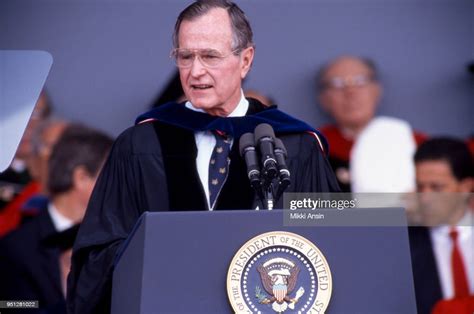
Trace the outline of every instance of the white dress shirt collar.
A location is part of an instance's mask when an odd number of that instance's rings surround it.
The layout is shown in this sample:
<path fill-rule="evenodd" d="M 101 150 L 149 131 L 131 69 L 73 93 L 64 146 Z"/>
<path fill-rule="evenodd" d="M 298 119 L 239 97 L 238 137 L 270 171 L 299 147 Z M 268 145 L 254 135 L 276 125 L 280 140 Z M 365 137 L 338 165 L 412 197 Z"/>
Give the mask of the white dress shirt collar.
<path fill-rule="evenodd" d="M 468 226 L 472 227 L 474 222 L 474 215 L 468 207 L 465 214 L 457 224 L 456 226 L 452 227 L 448 225 L 442 225 L 431 228 L 431 233 L 436 237 L 449 238 L 449 233 L 453 227 L 458 231 L 458 237 L 461 239 L 469 236 L 472 232 L 472 228 L 461 228 L 464 227 L 468 227 Z"/>
<path fill-rule="evenodd" d="M 234 110 L 227 116 L 230 117 L 240 117 L 245 116 L 247 112 L 249 107 L 249 103 L 247 99 L 245 98 L 242 89 L 241 91 L 241 98 L 238 104 Z M 185 104 L 186 107 L 194 111 L 206 113 L 203 109 L 199 109 L 194 107 L 191 102 L 187 101 Z"/>
<path fill-rule="evenodd" d="M 51 218 L 54 226 L 57 232 L 61 232 L 73 226 L 74 222 L 60 213 L 51 201 L 48 206 L 48 211 Z"/>
<path fill-rule="evenodd" d="M 452 242 L 449 235 L 450 230 L 454 227 L 446 225 L 430 228 L 430 233 L 434 255 L 440 281 L 443 297 L 448 299 L 454 297 L 454 292 L 451 261 L 452 247 Z M 458 243 L 461 253 L 467 277 L 469 289 L 470 293 L 474 293 L 474 267 L 471 266 L 474 265 L 474 230 L 473 223 L 474 215 L 469 208 L 466 213 L 454 228 L 458 231 Z"/>

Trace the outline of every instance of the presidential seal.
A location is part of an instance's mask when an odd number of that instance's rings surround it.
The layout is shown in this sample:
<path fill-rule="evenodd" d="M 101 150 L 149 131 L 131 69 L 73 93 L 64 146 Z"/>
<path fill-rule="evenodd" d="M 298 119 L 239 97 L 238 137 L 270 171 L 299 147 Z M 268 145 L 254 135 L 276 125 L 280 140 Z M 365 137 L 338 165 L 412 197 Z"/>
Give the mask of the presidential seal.
<path fill-rule="evenodd" d="M 328 307 L 332 290 L 332 279 L 329 265 L 320 250 L 312 242 L 301 236 L 290 232 L 276 231 L 259 235 L 250 240 L 241 247 L 234 257 L 229 268 L 227 278 L 227 291 L 231 306 L 236 313 L 324 313 Z"/>

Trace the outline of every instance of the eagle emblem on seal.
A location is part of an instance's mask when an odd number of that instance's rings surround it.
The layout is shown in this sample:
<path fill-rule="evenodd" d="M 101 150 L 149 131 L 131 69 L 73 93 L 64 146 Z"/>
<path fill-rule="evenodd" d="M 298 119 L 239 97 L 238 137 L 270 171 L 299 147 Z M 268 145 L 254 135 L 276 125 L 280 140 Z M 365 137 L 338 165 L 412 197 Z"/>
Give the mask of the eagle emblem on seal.
<path fill-rule="evenodd" d="M 264 289 L 267 294 L 263 293 L 261 288 L 257 286 L 255 291 L 255 295 L 260 304 L 270 304 L 273 310 L 278 313 L 283 313 L 289 308 L 294 309 L 297 302 L 305 292 L 304 288 L 300 287 L 296 292 L 295 297 L 289 297 L 295 289 L 300 269 L 296 264 L 288 259 L 279 257 L 270 259 L 257 267 L 261 280 Z"/>

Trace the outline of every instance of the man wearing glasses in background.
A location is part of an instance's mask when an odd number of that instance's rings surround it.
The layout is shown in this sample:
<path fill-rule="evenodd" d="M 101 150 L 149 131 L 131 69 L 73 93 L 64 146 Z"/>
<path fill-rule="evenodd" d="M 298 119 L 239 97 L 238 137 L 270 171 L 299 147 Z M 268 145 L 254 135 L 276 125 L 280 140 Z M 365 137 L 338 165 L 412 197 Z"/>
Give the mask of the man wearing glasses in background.
<path fill-rule="evenodd" d="M 341 56 L 322 66 L 317 75 L 316 89 L 319 103 L 322 107 L 333 119 L 335 123 L 319 128 L 331 145 L 328 159 L 335 172 L 338 182 L 342 190 L 346 192 L 351 192 L 351 180 L 349 172 L 349 166 L 351 150 L 356 140 L 360 134 L 373 119 L 380 102 L 383 90 L 375 63 L 370 59 L 353 56 Z M 419 144 L 425 139 L 424 135 L 414 132 L 414 141 Z"/>
<path fill-rule="evenodd" d="M 287 192 L 327 192 L 339 190 L 336 180 L 325 157 L 326 147 L 324 139 L 306 124 L 291 117 L 274 108 L 267 108 L 256 100 L 243 98 L 241 84 L 251 67 L 255 52 L 250 25 L 245 15 L 240 8 L 230 1 L 195 1 L 178 16 L 173 37 L 174 48 L 171 53 L 179 69 L 181 82 L 187 101 L 181 104 L 172 103 L 163 105 L 139 117 L 135 126 L 127 130 L 118 138 L 98 180 L 75 244 L 71 272 L 68 282 L 68 313 L 108 313 L 110 309 L 111 281 L 115 255 L 143 211 L 169 211 L 243 209 L 254 209 L 258 203 L 247 176 L 245 162 L 239 153 L 239 139 L 242 134 L 253 131 L 258 124 L 265 122 L 273 126 L 276 134 L 284 143 L 288 151 L 287 164 L 291 174 L 292 182 Z M 211 172 L 217 162 L 224 162 L 216 174 Z"/>

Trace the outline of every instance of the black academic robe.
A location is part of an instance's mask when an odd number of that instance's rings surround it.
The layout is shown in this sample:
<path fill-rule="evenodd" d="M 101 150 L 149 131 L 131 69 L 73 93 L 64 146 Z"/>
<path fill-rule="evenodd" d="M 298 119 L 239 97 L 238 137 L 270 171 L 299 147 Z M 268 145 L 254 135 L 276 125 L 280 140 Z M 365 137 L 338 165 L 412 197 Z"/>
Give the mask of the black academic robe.
<path fill-rule="evenodd" d="M 409 227 L 409 234 L 410 246 L 415 292 L 418 314 L 430 314 L 432 311 L 436 303 L 443 298 L 442 294 L 441 285 L 439 277 L 429 229 L 425 227 Z"/>
<path fill-rule="evenodd" d="M 74 247 L 71 273 L 68 279 L 68 313 L 106 313 L 110 312 L 111 282 L 114 261 L 117 252 L 142 213 L 146 211 L 172 211 L 207 210 L 207 204 L 202 186 L 196 167 L 197 150 L 193 131 L 157 120 L 142 123 L 130 128 L 119 136 L 98 179 Z M 282 140 L 288 151 L 287 165 L 291 173 L 292 183 L 286 192 L 324 192 L 339 191 L 338 185 L 319 143 L 315 137 L 309 133 L 288 133 L 280 134 L 275 135 Z M 219 196 L 215 210 L 228 209 L 250 209 L 255 207 L 258 203 L 247 177 L 244 160 L 238 154 L 238 138 L 234 138 L 234 142 L 230 155 L 231 160 L 228 178 Z M 264 110 L 263 105 L 251 99 L 247 117 Z"/>
<path fill-rule="evenodd" d="M 66 313 L 66 308 L 60 280 L 59 258 L 60 250 L 54 247 L 48 246 L 45 241 L 50 236 L 56 232 L 48 211 L 45 210 L 33 219 L 5 237 L 0 242 L 0 300 L 34 300 L 39 301 L 40 309 L 23 309 L 4 311 L 8 313 Z"/>

